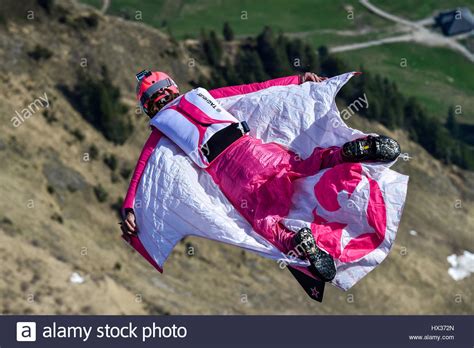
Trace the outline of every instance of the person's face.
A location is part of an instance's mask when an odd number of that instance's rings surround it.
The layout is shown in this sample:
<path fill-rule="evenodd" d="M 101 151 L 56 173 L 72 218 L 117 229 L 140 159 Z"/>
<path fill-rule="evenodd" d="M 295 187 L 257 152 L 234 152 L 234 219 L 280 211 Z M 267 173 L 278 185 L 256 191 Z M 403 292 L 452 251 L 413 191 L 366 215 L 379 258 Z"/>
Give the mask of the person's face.
<path fill-rule="evenodd" d="M 158 94 L 155 99 L 156 101 L 150 103 L 149 110 L 149 116 L 152 117 L 157 113 L 167 104 L 174 99 L 175 99 L 178 94 L 174 94 L 171 90 L 167 89 L 162 93 Z"/>

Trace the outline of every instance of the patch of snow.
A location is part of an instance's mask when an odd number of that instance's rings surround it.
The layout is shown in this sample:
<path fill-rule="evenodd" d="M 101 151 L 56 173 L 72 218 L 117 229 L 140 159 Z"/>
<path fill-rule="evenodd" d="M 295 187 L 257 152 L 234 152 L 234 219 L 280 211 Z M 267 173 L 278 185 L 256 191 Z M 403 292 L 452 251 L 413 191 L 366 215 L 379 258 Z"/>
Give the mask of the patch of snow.
<path fill-rule="evenodd" d="M 152 284 L 155 286 L 163 289 L 166 290 L 174 291 L 174 289 L 167 284 L 159 277 L 152 277 L 151 280 Z"/>
<path fill-rule="evenodd" d="M 80 284 L 84 283 L 85 279 L 86 278 L 82 277 L 79 273 L 75 272 L 73 272 L 70 277 L 69 280 L 71 283 L 76 284 Z"/>
<path fill-rule="evenodd" d="M 458 281 L 470 276 L 474 271 L 474 254 L 467 251 L 463 251 L 465 252 L 461 255 L 457 255 L 453 254 L 447 257 L 447 261 L 449 262 L 451 266 L 448 271 L 448 273 L 454 280 Z"/>

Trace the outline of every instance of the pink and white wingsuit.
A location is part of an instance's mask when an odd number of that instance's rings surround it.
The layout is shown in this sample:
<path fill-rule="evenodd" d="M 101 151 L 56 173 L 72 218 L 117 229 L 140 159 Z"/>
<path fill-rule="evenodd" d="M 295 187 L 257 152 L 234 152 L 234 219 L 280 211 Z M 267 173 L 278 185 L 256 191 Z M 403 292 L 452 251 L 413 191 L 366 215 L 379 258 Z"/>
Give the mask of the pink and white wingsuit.
<path fill-rule="evenodd" d="M 383 201 L 381 190 L 377 187 L 377 182 L 369 177 L 370 199 L 367 209 L 367 219 L 371 229 L 382 233 L 367 233 L 354 241 L 353 248 L 346 247 L 346 254 L 340 252 L 343 230 L 346 225 L 340 222 L 333 222 L 326 217 L 340 208 L 337 195 L 343 191 L 353 195 L 364 178 L 362 165 L 358 164 L 337 165 L 343 163 L 339 146 L 317 147 L 305 158 L 276 142 L 265 143 L 253 136 L 246 134 L 232 144 L 209 164 L 199 148 L 216 132 L 230 124 L 240 121 L 219 105 L 219 99 L 257 92 L 271 87 L 295 85 L 301 84 L 300 77 L 296 75 L 252 84 L 220 88 L 208 91 L 200 88 L 191 91 L 173 101 L 151 120 L 152 132 L 141 153 L 136 167 L 122 209 L 133 209 L 137 190 L 148 160 L 164 135 L 180 147 L 193 162 L 208 173 L 234 207 L 251 225 L 253 230 L 285 254 L 294 247 L 292 240 L 297 227 L 289 230 L 295 214 L 292 210 L 295 188 L 294 181 L 303 178 L 314 178 L 321 170 L 337 166 L 335 170 L 325 173 L 312 185 L 320 189 L 312 194 L 322 203 L 323 211 L 314 209 L 310 226 L 318 244 L 333 255 L 336 259 L 351 262 L 365 255 L 359 251 L 369 248 L 376 248 L 384 241 L 386 225 L 385 216 L 385 205 L 383 212 L 379 209 Z M 162 273 L 162 267 L 138 238 L 132 238 L 131 244 L 137 250 Z M 324 194 L 324 185 L 338 188 Z M 304 198 L 304 192 L 299 188 L 300 193 Z"/>

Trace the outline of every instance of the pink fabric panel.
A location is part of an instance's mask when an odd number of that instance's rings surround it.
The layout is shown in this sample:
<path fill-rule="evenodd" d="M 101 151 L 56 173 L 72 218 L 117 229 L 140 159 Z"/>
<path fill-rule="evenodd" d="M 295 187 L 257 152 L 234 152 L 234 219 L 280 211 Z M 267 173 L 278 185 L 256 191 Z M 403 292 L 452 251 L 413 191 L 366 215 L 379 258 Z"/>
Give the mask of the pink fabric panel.
<path fill-rule="evenodd" d="M 340 163 L 343 163 L 342 154 L 339 147 L 335 146 L 326 148 L 315 147 L 311 155 L 307 158 L 303 160 L 295 154 L 291 157 L 290 162 L 293 168 L 293 172 L 298 173 L 298 177 L 304 177 L 313 175 L 323 169 L 331 168 Z"/>
<path fill-rule="evenodd" d="M 363 257 L 377 248 L 382 243 L 385 238 L 386 228 L 386 207 L 382 192 L 376 180 L 368 177 L 370 188 L 370 198 L 367 211 L 367 218 L 369 225 L 374 228 L 374 232 L 366 232 L 351 240 L 344 249 L 341 255 L 340 260 L 344 262 L 350 262 Z"/>
<path fill-rule="evenodd" d="M 348 164 L 343 169 L 345 170 L 333 170 L 325 172 L 315 186 L 314 190 L 316 198 L 325 210 L 332 212 L 339 210 L 341 207 L 338 201 L 338 196 L 339 192 L 344 191 L 351 195 L 354 191 L 362 179 L 362 167 L 359 163 L 354 165 Z M 332 188 L 329 190 L 326 188 Z"/>
<path fill-rule="evenodd" d="M 152 132 L 144 146 L 141 153 L 134 171 L 124 202 L 122 206 L 122 212 L 126 209 L 133 209 L 133 206 L 137 188 L 139 182 L 147 162 L 149 158 L 156 146 L 162 135 L 156 128 L 152 127 Z"/>
<path fill-rule="evenodd" d="M 321 148 L 316 148 L 310 157 L 305 160 L 295 160 L 296 154 L 276 143 L 264 143 L 259 139 L 247 135 L 238 140 L 217 157 L 207 170 L 229 200 L 234 206 L 252 225 L 254 230 L 274 245 L 281 251 L 286 253 L 293 248 L 292 238 L 295 232 L 286 229 L 279 221 L 288 215 L 291 207 L 291 199 L 294 191 L 293 181 L 301 177 L 311 175 L 320 170 L 324 166 L 336 165 L 342 161 L 340 154 L 340 148 L 336 147 L 327 149 Z"/>
<path fill-rule="evenodd" d="M 377 181 L 369 177 L 364 174 L 360 163 L 345 163 L 344 165 L 338 166 L 329 170 L 324 173 L 314 187 L 315 196 L 322 207 L 325 211 L 336 213 L 346 207 L 341 207 L 338 201 L 338 196 L 340 192 L 346 192 L 349 197 L 353 195 L 362 180 L 363 176 L 366 176 L 370 187 L 370 192 L 367 213 L 367 221 L 374 231 L 366 231 L 362 230 L 358 231 L 357 237 L 352 238 L 346 246 L 342 250 L 341 239 L 343 229 L 347 227 L 347 223 L 343 223 L 335 221 L 328 221 L 323 217 L 319 215 L 316 209 L 313 210 L 314 220 L 311 227 L 319 246 L 320 245 L 335 258 L 343 262 L 352 262 L 366 255 L 374 250 L 384 241 L 387 221 L 386 216 L 386 207 L 382 193 Z"/>
<path fill-rule="evenodd" d="M 192 119 L 192 123 L 198 123 L 202 126 L 206 126 L 218 123 L 233 123 L 233 121 L 225 120 L 213 119 L 198 107 L 190 102 L 186 98 L 185 94 L 181 99 L 178 106 L 173 108 L 179 111 L 183 112 Z"/>
<path fill-rule="evenodd" d="M 246 94 L 254 92 L 274 86 L 282 86 L 295 84 L 300 84 L 300 75 L 293 75 L 291 76 L 283 77 L 270 80 L 264 82 L 247 84 L 232 86 L 223 87 L 211 90 L 208 92 L 216 99 L 238 95 Z"/>

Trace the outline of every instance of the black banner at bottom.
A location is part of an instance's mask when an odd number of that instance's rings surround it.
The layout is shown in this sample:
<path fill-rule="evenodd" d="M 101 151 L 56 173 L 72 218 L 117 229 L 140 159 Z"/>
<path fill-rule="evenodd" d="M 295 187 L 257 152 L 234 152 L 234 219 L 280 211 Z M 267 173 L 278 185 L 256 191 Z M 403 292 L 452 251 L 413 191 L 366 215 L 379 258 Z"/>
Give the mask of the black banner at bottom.
<path fill-rule="evenodd" d="M 470 316 L 1 316 L 0 321 L 0 348 L 24 347 L 199 347 L 326 347 L 473 347 L 474 343 L 473 337 L 474 317 Z"/>

